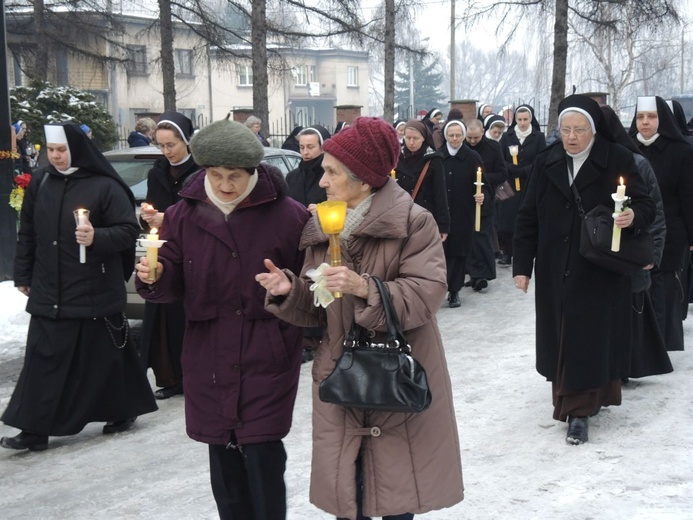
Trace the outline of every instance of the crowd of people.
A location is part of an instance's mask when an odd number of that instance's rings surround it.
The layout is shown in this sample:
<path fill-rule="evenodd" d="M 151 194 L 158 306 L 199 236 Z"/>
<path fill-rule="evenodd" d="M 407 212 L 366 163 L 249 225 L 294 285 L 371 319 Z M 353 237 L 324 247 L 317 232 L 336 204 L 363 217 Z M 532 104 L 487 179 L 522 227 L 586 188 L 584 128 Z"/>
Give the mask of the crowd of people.
<path fill-rule="evenodd" d="M 482 294 L 496 276 L 496 265 L 511 268 L 516 288 L 526 292 L 533 278 L 536 289 L 536 368 L 552 385 L 553 419 L 568 423 L 566 442 L 575 446 L 588 441 L 589 419 L 606 406 L 621 405 L 621 385 L 630 378 L 672 372 L 667 351 L 684 349 L 682 322 L 688 308 L 690 250 L 693 246 L 693 139 L 680 106 L 658 97 L 639 97 L 631 128 L 626 131 L 613 110 L 586 96 L 572 94 L 558 105 L 558 138 L 548 146 L 531 105 L 518 105 L 509 124 L 486 103 L 466 122 L 459 110 L 432 109 L 421 119 L 390 123 L 370 116 L 339 124 L 332 136 L 324 126 L 296 127 L 283 146 L 301 153 L 300 165 L 286 176 L 263 162 L 265 141 L 259 119 L 217 121 L 195 132 L 190 118 L 169 110 L 157 122 L 142 118 L 127 140 L 133 146 L 157 145 L 163 153 L 148 174 L 147 195 L 136 222 L 133 195 L 81 127 L 71 123 L 45 125 L 48 166 L 35 171 L 22 207 L 14 279 L 31 315 L 24 366 L 2 421 L 21 433 L 0 439 L 2 448 L 47 450 L 50 436 L 78 434 L 88 422 L 105 422 L 104 434 L 128 431 L 138 416 L 157 410 L 156 400 L 184 394 L 187 436 L 208 445 L 210 480 L 220 519 L 286 519 L 286 453 L 282 440 L 289 432 L 302 362 L 312 360 L 313 436 L 310 501 L 338 519 L 411 520 L 414 515 L 452 506 L 464 498 L 460 449 L 451 385 L 436 314 L 445 298 L 449 307 L 462 307 L 464 286 Z M 366 329 L 375 342 L 385 340 L 387 313 L 374 279 L 383 280 L 416 359 L 426 371 L 433 400 L 426 412 L 406 414 L 341 406 L 320 401 L 318 386 L 335 368 L 352 324 Z M 654 261 L 630 276 L 596 265 L 581 254 L 582 214 L 600 205 L 611 207 L 619 184 L 626 186 L 629 205 L 613 217 L 616 229 L 652 236 Z M 330 264 L 330 240 L 321 227 L 318 204 L 342 200 L 348 210 L 341 234 L 341 265 Z M 138 293 L 146 300 L 141 347 L 134 348 L 125 314 L 125 286 L 134 266 Z M 140 228 L 165 240 L 155 266 L 145 257 L 135 262 L 134 245 Z M 317 296 L 316 285 L 341 296 L 326 303 Z M 158 389 L 153 393 L 145 374 L 151 366 Z"/>

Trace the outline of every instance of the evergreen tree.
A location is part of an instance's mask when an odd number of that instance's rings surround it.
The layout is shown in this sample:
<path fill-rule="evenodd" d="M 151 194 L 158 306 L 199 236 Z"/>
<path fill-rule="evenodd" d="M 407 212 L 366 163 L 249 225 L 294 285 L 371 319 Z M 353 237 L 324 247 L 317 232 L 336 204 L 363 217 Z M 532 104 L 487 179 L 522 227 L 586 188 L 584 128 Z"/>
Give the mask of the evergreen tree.
<path fill-rule="evenodd" d="M 444 80 L 443 73 L 438 69 L 438 64 L 430 55 L 424 56 L 416 54 L 411 61 L 406 60 L 407 67 L 402 71 L 396 72 L 395 89 L 395 103 L 397 115 L 397 119 L 405 119 L 416 116 L 418 110 L 429 110 L 433 108 L 439 108 L 444 105 L 444 95 L 441 89 Z M 413 64 L 414 94 L 414 110 L 410 110 L 410 72 L 409 63 Z"/>
<path fill-rule="evenodd" d="M 10 90 L 11 117 L 13 122 L 20 119 L 26 122 L 31 143 L 45 145 L 45 138 L 42 125 L 49 123 L 72 122 L 80 125 L 85 124 L 92 129 L 93 137 L 101 149 L 110 150 L 117 140 L 116 125 L 107 110 L 96 101 L 93 95 L 69 86 L 62 86 L 58 87 L 46 82 L 36 81 L 29 86 L 19 86 Z"/>

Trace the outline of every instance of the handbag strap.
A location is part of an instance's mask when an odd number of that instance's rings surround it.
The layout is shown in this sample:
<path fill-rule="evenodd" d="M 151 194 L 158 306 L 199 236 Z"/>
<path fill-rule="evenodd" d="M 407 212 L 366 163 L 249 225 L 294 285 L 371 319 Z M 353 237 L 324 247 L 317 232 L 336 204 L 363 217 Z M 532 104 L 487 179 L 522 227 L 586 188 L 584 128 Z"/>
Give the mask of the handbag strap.
<path fill-rule="evenodd" d="M 585 217 L 585 212 L 582 206 L 581 202 L 581 198 L 575 184 L 575 183 L 573 157 L 567 157 L 567 161 L 568 169 L 571 181 L 571 188 L 573 193 L 580 217 L 584 219 Z"/>
<path fill-rule="evenodd" d="M 400 322 L 391 300 L 391 296 L 387 288 L 381 279 L 376 276 L 369 277 L 374 281 L 380 294 L 385 314 L 387 325 L 387 344 L 391 347 L 397 347 L 401 352 L 410 353 L 411 349 L 402 330 Z"/>
<path fill-rule="evenodd" d="M 417 183 L 412 193 L 412 200 L 415 200 L 417 196 L 423 181 L 425 177 L 431 161 L 429 161 L 431 160 L 427 161 L 417 181 Z"/>

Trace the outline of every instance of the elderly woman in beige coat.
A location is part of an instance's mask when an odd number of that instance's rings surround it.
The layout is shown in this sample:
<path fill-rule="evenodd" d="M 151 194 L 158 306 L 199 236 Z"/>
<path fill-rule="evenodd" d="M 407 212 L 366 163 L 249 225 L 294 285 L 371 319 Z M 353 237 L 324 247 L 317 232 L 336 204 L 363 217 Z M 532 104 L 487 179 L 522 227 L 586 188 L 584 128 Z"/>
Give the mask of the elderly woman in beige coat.
<path fill-rule="evenodd" d="M 388 175 L 399 157 L 399 145 L 395 129 L 378 118 L 359 118 L 350 126 L 325 143 L 324 174 L 319 184 L 326 189 L 328 199 L 347 201 L 348 213 L 342 239 L 342 266 L 328 268 L 324 274 L 328 290 L 344 294 L 325 308 L 315 306 L 306 272 L 329 260 L 328 237 L 322 233 L 316 216 L 307 222 L 299 247 L 306 250 L 306 259 L 300 277 L 266 260 L 267 271 L 255 277 L 268 291 L 267 309 L 286 321 L 304 327 L 325 326 L 325 334 L 313 364 L 313 449 L 310 500 L 318 507 L 341 518 L 354 520 L 377 516 L 393 520 L 412 519 L 414 514 L 449 507 L 464 499 L 458 435 L 449 376 L 443 347 L 435 316 L 446 293 L 446 269 L 442 244 L 432 215 L 414 202 Z M 344 338 L 353 320 L 379 337 L 385 337 L 386 323 L 380 295 L 370 275 L 378 275 L 386 284 L 415 357 L 426 370 L 432 395 L 432 406 L 419 414 L 391 413 L 350 408 L 322 402 L 318 396 L 318 385 L 331 373 L 343 349 Z"/>

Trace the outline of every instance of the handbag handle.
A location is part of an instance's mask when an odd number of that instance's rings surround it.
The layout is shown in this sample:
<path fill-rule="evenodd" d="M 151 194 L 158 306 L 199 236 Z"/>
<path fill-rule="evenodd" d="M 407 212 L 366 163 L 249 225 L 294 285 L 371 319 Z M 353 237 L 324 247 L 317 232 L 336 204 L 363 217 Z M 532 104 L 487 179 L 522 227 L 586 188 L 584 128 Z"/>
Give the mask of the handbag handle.
<path fill-rule="evenodd" d="M 385 314 L 387 326 L 387 343 L 389 347 L 394 347 L 399 348 L 401 352 L 410 353 L 411 349 L 402 330 L 400 322 L 391 300 L 390 294 L 387 288 L 381 279 L 376 276 L 369 277 L 374 281 L 380 294 Z"/>
<path fill-rule="evenodd" d="M 431 160 L 427 161 L 417 181 L 417 183 L 412 193 L 412 200 L 415 200 L 418 194 L 420 188 L 425 177 L 431 161 L 429 161 Z"/>

